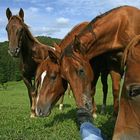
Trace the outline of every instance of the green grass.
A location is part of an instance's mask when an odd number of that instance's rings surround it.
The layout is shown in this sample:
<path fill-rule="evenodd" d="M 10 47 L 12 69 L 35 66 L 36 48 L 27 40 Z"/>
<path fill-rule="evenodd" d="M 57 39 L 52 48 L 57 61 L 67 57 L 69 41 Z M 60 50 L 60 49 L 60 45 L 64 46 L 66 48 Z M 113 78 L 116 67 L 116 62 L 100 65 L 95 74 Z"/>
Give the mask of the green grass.
<path fill-rule="evenodd" d="M 46 118 L 36 118 L 32 119 L 28 116 L 30 116 L 29 101 L 26 88 L 23 82 L 10 82 L 9 81 L 7 90 L 2 90 L 4 89 L 0 88 L 0 140 L 80 140 L 80 135 L 75 122 L 76 107 L 75 102 L 73 98 L 69 98 L 66 93 L 64 104 L 64 108 L 63 112 L 58 110 L 58 105 L 55 106 L 50 116 Z M 107 101 L 107 111 L 106 115 L 101 115 L 99 114 L 101 105 L 102 103 L 102 91 L 100 82 L 98 82 L 98 85 L 96 91 L 96 95 L 95 99 L 97 104 L 98 109 L 97 114 L 98 112 L 98 118 L 93 122 L 95 123 L 97 127 L 101 128 L 101 129 L 108 138 L 109 139 L 111 139 L 114 127 L 114 123 L 115 122 L 111 121 L 113 107 L 112 106 L 112 98 L 111 81 L 109 78 L 109 91 Z"/>

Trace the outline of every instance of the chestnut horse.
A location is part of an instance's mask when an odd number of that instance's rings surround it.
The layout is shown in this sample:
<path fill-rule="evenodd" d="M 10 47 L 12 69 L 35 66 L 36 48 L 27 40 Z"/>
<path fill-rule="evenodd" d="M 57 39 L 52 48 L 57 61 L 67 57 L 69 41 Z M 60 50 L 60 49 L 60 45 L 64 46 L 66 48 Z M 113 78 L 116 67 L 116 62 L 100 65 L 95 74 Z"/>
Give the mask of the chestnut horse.
<path fill-rule="evenodd" d="M 63 95 L 64 97 L 64 87 L 60 87 L 61 84 L 61 86 L 65 85 L 63 84 L 64 79 L 62 78 L 61 80 L 61 75 L 60 70 L 57 69 L 61 69 L 60 68 L 56 62 L 58 61 L 53 61 L 55 59 L 52 59 L 52 63 L 51 61 L 48 57 L 46 60 L 42 62 L 42 63 L 38 68 L 36 76 L 36 80 L 38 91 L 37 105 L 40 106 L 39 104 L 43 104 L 41 103 L 42 101 L 45 107 L 44 106 L 44 111 L 46 106 L 46 108 L 50 108 L 47 106 L 53 106 L 60 97 L 61 96 Z M 111 58 L 114 54 L 115 56 L 118 55 L 119 57 L 120 52 L 115 52 L 113 55 L 107 54 L 100 56 L 96 57 L 92 62 L 90 62 L 94 70 L 95 76 L 95 78 L 92 84 L 95 88 L 98 79 L 101 73 L 101 79 L 103 86 L 103 100 L 102 113 L 104 113 L 106 105 L 107 90 L 108 88 L 107 81 L 107 77 L 109 73 L 109 72 L 113 71 L 116 66 L 118 70 L 120 66 L 118 66 L 118 60 L 116 59 L 114 60 Z M 81 23 L 73 28 L 60 43 L 59 47 L 65 49 L 68 44 L 72 43 L 73 40 L 75 35 L 80 32 L 80 28 L 81 29 L 89 23 Z M 58 78 L 54 80 L 54 84 L 52 85 L 53 84 L 50 85 L 49 81 L 52 81 L 51 76 L 53 74 Z M 41 113 L 41 111 L 40 110 L 41 107 L 38 107 L 37 111 L 40 112 L 40 113 L 36 113 L 39 115 L 45 115 L 45 113 Z M 44 70 L 46 74 L 45 75 L 46 78 L 43 77 L 43 83 L 41 82 L 42 76 L 43 74 L 44 76 Z M 108 64 L 108 62 L 110 59 L 112 63 L 110 64 Z M 96 108 L 94 105 L 94 110 L 95 112 Z M 49 57 L 52 58 L 54 57 L 52 56 Z M 54 67 L 54 62 L 55 62 L 55 66 Z M 95 113 L 94 116 L 96 117 Z M 56 48 L 57 50 L 57 45 Z M 61 82 L 63 83 L 59 83 L 60 82 Z M 47 103 L 50 102 L 52 103 Z M 117 63 L 117 67 L 116 65 Z"/>
<path fill-rule="evenodd" d="M 51 49 L 49 46 L 42 44 L 35 38 L 34 38 L 29 30 L 27 25 L 24 22 L 24 13 L 23 9 L 20 9 L 19 14 L 20 15 L 12 15 L 12 13 L 9 8 L 7 8 L 6 13 L 6 15 L 8 19 L 8 23 L 6 27 L 7 32 L 9 41 L 9 50 L 8 50 L 11 55 L 11 56 L 20 58 L 21 67 L 22 77 L 23 75 L 23 80 L 28 90 L 29 100 L 30 98 L 31 112 L 31 117 L 34 117 L 35 115 L 35 104 L 36 96 L 34 82 L 34 78 L 36 70 L 38 63 L 33 59 L 45 59 L 48 55 L 48 50 L 52 50 Z"/>
<path fill-rule="evenodd" d="M 55 61 L 60 65 L 62 78 L 63 78 L 69 82 L 75 97 L 78 108 L 85 108 L 90 111 L 93 111 L 92 105 L 91 96 L 92 89 L 91 84 L 94 79 L 94 72 L 89 63 L 91 59 L 104 53 L 114 51 L 123 51 L 128 44 L 134 36 L 140 34 L 140 10 L 137 8 L 129 6 L 123 6 L 111 10 L 97 17 L 90 22 L 75 38 L 74 42 L 68 45 L 64 50 L 58 49 L 57 53 L 52 50 L 51 55 Z M 114 97 L 114 114 L 117 114 L 118 110 L 118 100 L 120 85 L 120 81 L 121 77 L 120 73 L 114 71 L 112 78 L 115 82 L 113 83 L 114 89 L 113 93 Z M 39 107 L 40 114 L 44 113 L 45 104 L 41 103 L 43 104 Z"/>
<path fill-rule="evenodd" d="M 104 54 L 104 56 L 100 57 L 102 56 L 97 57 L 91 62 L 93 67 L 94 67 L 93 70 L 94 68 L 95 78 L 93 83 L 94 91 L 96 86 L 96 85 L 99 78 L 99 76 L 101 76 L 101 80 L 103 88 L 102 87 L 103 93 L 103 102 L 102 106 L 101 113 L 105 113 L 106 105 L 107 94 L 108 90 L 107 77 L 110 72 L 111 72 L 112 68 L 107 63 L 108 60 L 106 59 L 109 59 L 109 55 L 107 58 Z M 71 43 L 72 43 L 73 40 L 75 36 L 76 35 L 85 27 L 87 26 L 89 22 L 83 22 L 79 24 L 74 27 L 64 38 L 59 45 L 59 47 L 63 50 Z M 60 104 L 59 108 L 62 109 L 63 103 L 63 101 L 64 95 L 63 95 L 60 100 Z M 94 103 L 94 114 L 96 111 L 96 106 Z M 95 95 L 95 90 L 94 93 Z M 103 67 L 102 65 L 103 63 Z M 96 117 L 96 114 L 95 115 Z"/>
<path fill-rule="evenodd" d="M 88 73 L 91 68 L 91 67 L 87 68 L 89 61 L 95 57 L 107 52 L 116 51 L 124 51 L 125 48 L 131 40 L 134 37 L 139 34 L 140 34 L 140 10 L 137 8 L 129 6 L 123 6 L 111 10 L 97 17 L 90 22 L 75 38 L 74 42 L 67 46 L 61 53 L 61 55 L 57 55 L 56 53 L 52 54 L 57 56 L 57 60 L 61 65 L 61 75 L 67 80 L 68 80 L 71 86 L 76 97 L 76 101 L 79 108 L 81 107 L 89 109 L 88 108 L 86 104 L 90 105 L 89 104 L 88 100 L 91 92 L 91 84 L 89 83 L 92 78 Z M 113 81 L 115 81 L 113 84 L 114 89 L 113 93 L 114 99 L 114 114 L 116 115 L 118 111 L 118 101 L 120 85 L 121 74 L 117 71 L 112 71 L 112 77 Z M 115 55 L 113 59 L 116 59 Z M 85 96 L 87 97 L 85 101 Z M 111 22 L 112 24 L 109 23 Z M 94 81 L 94 76 L 93 79 Z"/>
<path fill-rule="evenodd" d="M 114 133 L 113 140 L 139 140 L 140 138 L 140 73 L 139 75 L 140 69 L 140 35 L 138 35 L 132 40 L 124 52 L 123 63 L 124 64 L 126 65 L 125 74 L 122 92 L 121 91 L 120 104 L 119 111 L 115 127 Z"/>
<path fill-rule="evenodd" d="M 94 60 L 91 62 L 93 67 L 94 67 L 95 79 L 93 83 L 93 86 L 96 87 L 97 82 L 99 78 L 99 76 L 101 76 L 101 80 L 103 88 L 102 87 L 103 91 L 103 102 L 101 112 L 104 113 L 105 111 L 106 105 L 106 101 L 108 89 L 107 78 L 108 75 L 111 70 L 110 66 L 107 65 L 107 59 L 109 59 L 109 57 L 104 56 L 100 57 L 102 56 L 98 57 L 96 57 L 95 60 Z M 79 24 L 74 27 L 64 38 L 59 45 L 60 49 L 61 47 L 63 51 L 67 46 L 71 44 L 75 36 L 76 35 L 90 23 L 88 22 L 83 22 Z M 94 105 L 94 114 L 96 110 L 96 108 L 95 103 Z M 64 96 L 62 96 L 61 101 L 62 103 Z M 100 65 L 103 64 L 103 67 Z M 95 92 L 94 90 L 94 95 L 95 93 Z M 93 89 L 95 90 L 95 88 Z"/>

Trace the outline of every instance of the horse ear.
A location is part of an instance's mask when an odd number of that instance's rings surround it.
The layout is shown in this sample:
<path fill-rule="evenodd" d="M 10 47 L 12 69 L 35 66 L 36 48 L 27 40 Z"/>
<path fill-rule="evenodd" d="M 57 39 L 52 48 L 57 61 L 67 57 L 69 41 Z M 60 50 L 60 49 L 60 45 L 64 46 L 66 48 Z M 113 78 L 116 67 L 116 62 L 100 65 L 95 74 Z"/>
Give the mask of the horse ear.
<path fill-rule="evenodd" d="M 50 50 L 48 50 L 48 54 L 50 58 L 53 63 L 58 63 L 59 60 L 57 56 L 54 51 Z"/>
<path fill-rule="evenodd" d="M 75 36 L 73 47 L 74 51 L 79 53 L 83 55 L 84 55 L 86 50 L 85 51 L 86 48 L 82 45 L 78 36 Z"/>
<path fill-rule="evenodd" d="M 22 8 L 20 8 L 19 14 L 20 18 L 24 21 L 24 12 Z"/>
<path fill-rule="evenodd" d="M 53 45 L 57 52 L 60 53 L 61 53 L 61 49 L 59 45 L 57 45 L 54 41 Z"/>
<path fill-rule="evenodd" d="M 80 49 L 81 44 L 79 39 L 78 36 L 75 36 L 73 45 L 73 49 L 77 52 L 81 50 Z"/>
<path fill-rule="evenodd" d="M 8 19 L 9 20 L 12 15 L 12 13 L 8 7 L 6 10 L 6 15 Z"/>

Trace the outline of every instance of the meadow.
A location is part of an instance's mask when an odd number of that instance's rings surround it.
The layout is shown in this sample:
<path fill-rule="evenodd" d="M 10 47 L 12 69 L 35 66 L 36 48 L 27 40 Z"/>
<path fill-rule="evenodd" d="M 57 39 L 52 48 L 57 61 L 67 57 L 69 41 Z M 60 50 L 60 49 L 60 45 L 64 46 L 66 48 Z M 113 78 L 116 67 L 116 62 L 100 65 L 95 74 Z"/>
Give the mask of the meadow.
<path fill-rule="evenodd" d="M 0 140 L 80 140 L 80 136 L 79 131 L 76 124 L 76 106 L 73 97 L 70 98 L 67 94 L 66 94 L 64 102 L 64 108 L 61 112 L 58 108 L 58 104 L 53 108 L 52 112 L 49 117 L 43 118 L 30 118 L 29 99 L 27 94 L 27 90 L 23 82 L 21 81 L 19 82 L 8 82 L 7 85 L 8 85 L 6 90 L 5 90 L 0 87 Z M 113 132 L 115 122 L 110 118 L 112 117 L 113 105 L 112 107 L 113 100 L 112 96 L 111 81 L 109 76 L 109 88 L 107 100 L 107 108 L 106 113 L 107 114 L 103 115 L 100 114 L 100 110 L 102 102 L 102 90 L 100 80 L 99 81 L 96 90 L 96 95 L 95 99 L 97 104 L 98 109 L 97 113 L 98 117 L 94 121 L 95 125 L 101 129 L 106 136 L 107 136 L 108 140 L 111 140 Z"/>

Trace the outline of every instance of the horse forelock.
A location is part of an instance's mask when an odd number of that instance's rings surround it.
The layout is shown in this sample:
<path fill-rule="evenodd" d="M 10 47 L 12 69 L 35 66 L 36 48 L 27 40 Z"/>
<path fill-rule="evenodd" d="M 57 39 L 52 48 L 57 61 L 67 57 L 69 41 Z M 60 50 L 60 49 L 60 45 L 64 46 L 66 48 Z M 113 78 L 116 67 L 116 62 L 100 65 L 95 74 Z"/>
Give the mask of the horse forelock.
<path fill-rule="evenodd" d="M 36 42 L 40 44 L 42 44 L 34 37 L 33 36 L 29 29 L 29 26 L 28 25 L 24 23 L 23 19 L 19 16 L 17 15 L 13 15 L 9 20 L 8 24 L 10 24 L 10 23 L 14 18 L 19 20 L 19 21 L 23 28 L 25 32 L 31 40 Z"/>

